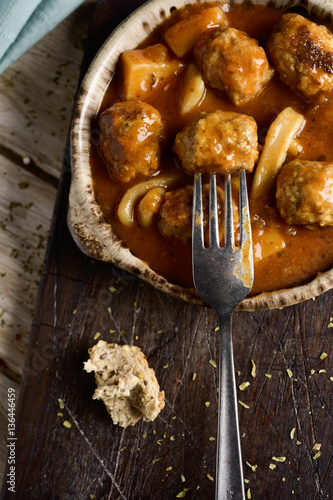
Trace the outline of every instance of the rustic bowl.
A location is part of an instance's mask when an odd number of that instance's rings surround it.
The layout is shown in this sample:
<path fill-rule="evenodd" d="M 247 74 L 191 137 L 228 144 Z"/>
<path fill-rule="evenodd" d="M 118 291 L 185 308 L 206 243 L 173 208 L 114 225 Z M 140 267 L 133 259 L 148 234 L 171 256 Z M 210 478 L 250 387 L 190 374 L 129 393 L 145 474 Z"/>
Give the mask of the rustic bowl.
<path fill-rule="evenodd" d="M 180 7 L 187 3 L 197 3 L 199 0 L 151 0 L 138 9 L 113 32 L 101 48 L 91 65 L 83 81 L 76 103 L 71 134 L 71 154 L 72 178 L 69 198 L 68 225 L 75 241 L 81 250 L 90 257 L 106 262 L 112 263 L 138 276 L 158 289 L 171 295 L 196 304 L 204 304 L 194 290 L 175 285 L 156 273 L 142 261 L 133 255 L 112 230 L 111 226 L 105 222 L 103 214 L 94 197 L 89 161 L 89 148 L 92 140 L 91 121 L 95 118 L 104 94 L 113 75 L 118 57 L 123 51 L 135 48 L 155 27 L 169 15 L 170 11 Z M 333 269 L 318 275 L 313 281 L 302 286 L 265 293 L 243 300 L 237 310 L 259 310 L 280 308 L 313 298 L 333 287 Z M 302 5 L 319 17 L 333 19 L 333 5 L 331 0 L 311 0 L 307 1 L 273 0 L 275 5 L 283 7 Z M 254 0 L 254 3 L 272 3 L 272 0 Z"/>

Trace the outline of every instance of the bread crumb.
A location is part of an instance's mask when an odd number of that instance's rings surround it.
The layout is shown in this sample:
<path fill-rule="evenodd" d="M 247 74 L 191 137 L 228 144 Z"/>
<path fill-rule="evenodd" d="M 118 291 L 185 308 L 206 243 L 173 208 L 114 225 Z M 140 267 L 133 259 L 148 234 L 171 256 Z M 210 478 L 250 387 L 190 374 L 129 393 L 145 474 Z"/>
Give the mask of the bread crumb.
<path fill-rule="evenodd" d="M 146 421 L 153 421 L 164 407 L 164 391 L 160 392 L 160 388 L 153 369 L 149 368 L 147 360 L 141 349 L 135 346 L 123 346 L 116 344 L 109 344 L 101 340 L 89 350 L 90 359 L 84 363 L 84 369 L 89 373 L 94 371 L 97 387 L 92 399 L 102 399 L 112 419 L 113 423 L 125 428 L 134 425 L 142 418 Z"/>

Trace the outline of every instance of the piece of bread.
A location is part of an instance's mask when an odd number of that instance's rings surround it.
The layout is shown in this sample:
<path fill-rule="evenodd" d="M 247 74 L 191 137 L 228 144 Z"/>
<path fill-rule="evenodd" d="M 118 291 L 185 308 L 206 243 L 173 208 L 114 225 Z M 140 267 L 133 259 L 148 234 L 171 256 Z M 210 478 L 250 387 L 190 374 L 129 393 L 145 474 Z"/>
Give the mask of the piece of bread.
<path fill-rule="evenodd" d="M 92 399 L 102 399 L 114 423 L 125 428 L 135 424 L 142 418 L 147 421 L 153 421 L 164 407 L 164 391 L 160 392 L 160 388 L 153 369 L 149 368 L 147 360 L 141 349 L 135 346 L 109 344 L 101 340 L 89 350 L 90 359 L 84 363 L 84 369 L 88 372 L 95 372 L 95 378 L 97 387 Z"/>

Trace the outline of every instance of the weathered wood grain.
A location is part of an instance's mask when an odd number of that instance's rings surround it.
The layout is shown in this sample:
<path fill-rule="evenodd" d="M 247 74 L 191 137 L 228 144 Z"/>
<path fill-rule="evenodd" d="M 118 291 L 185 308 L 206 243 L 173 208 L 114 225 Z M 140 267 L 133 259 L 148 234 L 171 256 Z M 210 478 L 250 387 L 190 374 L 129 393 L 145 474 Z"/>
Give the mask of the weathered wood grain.
<path fill-rule="evenodd" d="M 58 179 L 60 174 L 63 157 L 82 58 L 85 39 L 93 2 L 90 0 L 83 5 L 17 61 L 8 68 L 0 77 L 0 114 L 1 118 L 0 137 L 0 147 L 9 149 L 20 162 L 20 157 L 29 157 L 31 161 L 30 168 L 34 165 L 43 171 Z"/>
<path fill-rule="evenodd" d="M 94 1 L 89 0 L 0 76 L 0 284 L 0 372 L 1 388 L 11 386 L 17 389 L 22 373 L 45 249 L 71 116 L 74 96 L 83 55 L 83 48 Z M 0 452 L 0 476 L 2 477 L 7 456 L 6 438 L 7 434 L 7 398 L 0 397 L 0 433 L 1 437 Z"/>
<path fill-rule="evenodd" d="M 214 497 L 215 443 L 217 400 L 217 371 L 209 361 L 218 359 L 219 343 L 216 315 L 212 310 L 193 306 L 164 295 L 137 279 L 108 265 L 90 260 L 80 253 L 70 236 L 66 226 L 66 207 L 70 177 L 65 163 L 56 205 L 56 211 L 47 253 L 47 262 L 39 291 L 38 306 L 33 323 L 18 409 L 16 456 L 17 498 L 45 500 L 58 498 L 62 500 L 91 498 L 136 500 L 171 499 L 187 489 L 185 498 L 205 500 Z M 234 316 L 234 346 L 237 383 L 250 382 L 248 389 L 238 391 L 241 434 L 247 497 L 254 499 L 327 499 L 333 496 L 332 471 L 332 354 L 331 317 L 333 317 L 332 291 L 315 300 L 282 310 L 251 313 L 239 313 Z M 102 404 L 91 399 L 95 386 L 93 376 L 82 371 L 88 348 L 96 342 L 98 336 L 108 341 L 139 345 L 146 354 L 166 395 L 166 407 L 154 423 L 141 422 L 132 428 L 124 430 L 112 424 Z M 93 29 L 108 21 L 114 10 L 120 17 L 129 7 L 112 0 L 100 2 L 93 23 Z M 12 498 L 4 482 L 2 492 L 3 499 Z M 59 409 L 58 398 L 64 402 L 64 410 Z M 63 426 L 64 419 L 71 423 L 70 429 Z M 321 456 L 313 447 L 317 443 Z"/>

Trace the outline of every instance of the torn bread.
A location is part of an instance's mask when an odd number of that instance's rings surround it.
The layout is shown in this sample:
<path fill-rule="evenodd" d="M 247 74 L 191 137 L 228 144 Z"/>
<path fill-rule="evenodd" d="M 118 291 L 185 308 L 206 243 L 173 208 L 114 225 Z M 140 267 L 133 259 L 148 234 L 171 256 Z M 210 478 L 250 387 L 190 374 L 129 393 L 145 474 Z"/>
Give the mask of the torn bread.
<path fill-rule="evenodd" d="M 111 344 L 101 340 L 89 350 L 90 359 L 84 363 L 84 369 L 88 372 L 95 372 L 95 378 L 97 387 L 92 399 L 102 399 L 114 423 L 124 427 L 133 426 L 142 418 L 147 421 L 153 421 L 164 407 L 164 391 L 160 392 L 160 388 L 153 369 L 149 368 L 147 360 L 141 349 L 135 346 Z"/>

